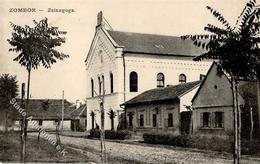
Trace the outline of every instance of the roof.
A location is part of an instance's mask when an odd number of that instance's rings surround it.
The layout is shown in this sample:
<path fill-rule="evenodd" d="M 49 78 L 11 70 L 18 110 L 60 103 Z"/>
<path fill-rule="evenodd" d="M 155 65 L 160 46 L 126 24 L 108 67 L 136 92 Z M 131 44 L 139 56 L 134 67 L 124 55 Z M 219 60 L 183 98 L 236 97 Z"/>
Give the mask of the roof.
<path fill-rule="evenodd" d="M 81 104 L 78 108 L 74 107 L 76 108 L 71 112 L 71 116 L 74 117 L 86 117 L 86 112 L 85 112 L 87 107 L 86 104 Z"/>
<path fill-rule="evenodd" d="M 159 35 L 151 34 L 138 33 L 126 32 L 116 31 L 106 30 L 109 34 L 117 44 L 124 47 L 124 52 L 132 53 L 136 53 L 153 54 L 181 56 L 194 57 L 203 54 L 205 51 L 198 47 L 194 46 L 192 41 L 188 39 L 183 41 L 180 37 L 174 36 Z"/>
<path fill-rule="evenodd" d="M 29 106 L 27 110 L 26 108 L 26 112 L 28 117 L 32 115 L 33 119 L 61 119 L 62 103 L 62 99 L 30 99 L 29 102 Z M 73 104 L 69 102 L 66 100 L 64 100 L 64 119 L 69 119 L 71 118 L 70 113 L 72 112 L 73 108 Z M 17 99 L 18 103 L 22 101 Z M 20 114 L 19 117 L 21 116 Z"/>
<path fill-rule="evenodd" d="M 153 89 L 146 91 L 135 97 L 124 103 L 123 105 L 127 106 L 145 103 L 159 102 L 164 101 L 170 100 L 179 99 L 179 97 L 186 93 L 200 84 L 201 81 L 193 81 L 195 82 L 190 82 L 182 84 L 160 88 Z"/>

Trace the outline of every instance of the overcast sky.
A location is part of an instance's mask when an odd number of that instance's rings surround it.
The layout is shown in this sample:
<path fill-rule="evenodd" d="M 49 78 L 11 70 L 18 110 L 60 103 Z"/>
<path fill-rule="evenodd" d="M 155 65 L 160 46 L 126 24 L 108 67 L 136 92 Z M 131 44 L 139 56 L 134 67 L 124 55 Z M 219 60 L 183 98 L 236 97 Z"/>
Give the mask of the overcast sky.
<path fill-rule="evenodd" d="M 65 92 L 65 98 L 73 102 L 77 99 L 83 101 L 86 96 L 86 71 L 84 62 L 95 32 L 96 18 L 97 13 L 102 10 L 105 17 L 114 30 L 134 32 L 160 34 L 179 36 L 185 34 L 190 34 L 203 33 L 203 28 L 207 23 L 218 24 L 218 21 L 204 8 L 209 5 L 215 8 L 219 11 L 233 24 L 234 24 L 246 1 L 244 0 L 105 0 L 47 0 L 19 0 L 15 1 L 9 0 L 1 0 L 0 5 L 0 74 L 5 73 L 16 75 L 20 84 L 27 81 L 27 71 L 17 63 L 12 60 L 17 54 L 8 51 L 11 45 L 6 41 L 11 35 L 11 31 L 10 22 L 20 25 L 33 25 L 32 20 L 40 20 L 47 17 L 51 25 L 56 26 L 63 30 L 67 31 L 66 42 L 58 49 L 71 57 L 52 66 L 52 68 L 47 70 L 42 68 L 32 71 L 31 84 L 31 98 L 61 98 L 63 89 Z M 21 13 L 9 12 L 10 8 L 22 8 L 36 8 L 36 13 Z M 69 9 L 75 9 L 74 13 L 48 13 L 48 8 Z"/>

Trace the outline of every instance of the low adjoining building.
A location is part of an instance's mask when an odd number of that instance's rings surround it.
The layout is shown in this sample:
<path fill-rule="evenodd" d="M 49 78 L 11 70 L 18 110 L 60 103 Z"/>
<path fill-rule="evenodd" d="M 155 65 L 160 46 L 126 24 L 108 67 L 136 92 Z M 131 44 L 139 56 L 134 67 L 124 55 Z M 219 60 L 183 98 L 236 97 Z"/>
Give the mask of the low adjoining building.
<path fill-rule="evenodd" d="M 217 71 L 217 64 L 213 63 L 200 87 L 192 100 L 193 118 L 193 133 L 201 135 L 222 135 L 220 136 L 231 134 L 234 130 L 233 104 L 233 99 L 232 92 L 231 83 L 227 75 L 218 76 Z M 240 80 L 239 100 L 242 113 L 242 135 L 246 136 L 250 130 L 250 109 L 252 112 L 252 119 L 254 123 L 254 129 L 259 129 L 258 119 L 257 100 L 257 93 L 256 81 L 246 81 Z"/>
<path fill-rule="evenodd" d="M 153 133 L 164 133 L 177 135 L 183 132 L 188 132 L 190 123 L 190 115 L 184 114 L 189 112 L 188 108 L 191 104 L 191 100 L 196 92 L 199 86 L 201 81 L 196 81 L 194 82 L 185 83 L 177 85 L 170 86 L 163 88 L 158 88 L 146 91 L 137 96 L 122 104 L 125 108 L 128 129 L 141 134 L 146 132 Z"/>

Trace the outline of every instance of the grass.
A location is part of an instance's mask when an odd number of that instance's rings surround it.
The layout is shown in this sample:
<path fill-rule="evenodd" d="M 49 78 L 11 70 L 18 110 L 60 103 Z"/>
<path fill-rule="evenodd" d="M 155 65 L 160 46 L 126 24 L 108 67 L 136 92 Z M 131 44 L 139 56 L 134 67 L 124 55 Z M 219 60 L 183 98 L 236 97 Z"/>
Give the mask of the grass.
<path fill-rule="evenodd" d="M 74 150 L 65 147 L 66 152 L 67 152 L 65 156 L 61 156 L 63 155 L 57 151 L 56 148 L 47 141 L 43 139 L 42 138 L 38 144 L 37 138 L 32 136 L 28 136 L 27 138 L 26 149 L 27 152 L 26 157 L 26 162 L 89 162 L 87 157 L 81 154 Z M 13 133 L 1 134 L 0 135 L 0 161 L 3 162 L 19 162 L 20 160 L 20 138 L 19 133 L 17 133 L 11 132 Z"/>

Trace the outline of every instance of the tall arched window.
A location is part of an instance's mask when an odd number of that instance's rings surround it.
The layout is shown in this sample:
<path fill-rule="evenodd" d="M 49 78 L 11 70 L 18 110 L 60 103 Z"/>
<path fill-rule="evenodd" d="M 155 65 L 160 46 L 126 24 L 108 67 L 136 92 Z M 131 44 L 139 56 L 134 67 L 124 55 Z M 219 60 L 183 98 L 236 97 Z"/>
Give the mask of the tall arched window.
<path fill-rule="evenodd" d="M 164 74 L 162 73 L 158 73 L 157 76 L 157 86 L 158 88 L 163 87 L 164 87 Z"/>
<path fill-rule="evenodd" d="M 103 93 L 105 90 L 105 79 L 103 75 L 102 76 L 102 90 L 101 91 L 103 95 L 105 93 Z"/>
<path fill-rule="evenodd" d="M 101 95 L 101 80 L 99 76 L 98 78 L 99 90 L 99 95 Z"/>
<path fill-rule="evenodd" d="M 110 91 L 112 94 L 114 90 L 113 87 L 113 75 L 114 74 L 110 73 Z"/>
<path fill-rule="evenodd" d="M 91 96 L 94 97 L 94 82 L 92 78 L 91 79 Z"/>
<path fill-rule="evenodd" d="M 179 82 L 182 83 L 186 83 L 186 79 L 187 81 L 186 76 L 185 74 L 180 74 L 179 77 Z"/>
<path fill-rule="evenodd" d="M 137 92 L 138 90 L 138 76 L 136 72 L 131 72 L 130 75 L 129 80 L 130 78 L 130 92 Z"/>

